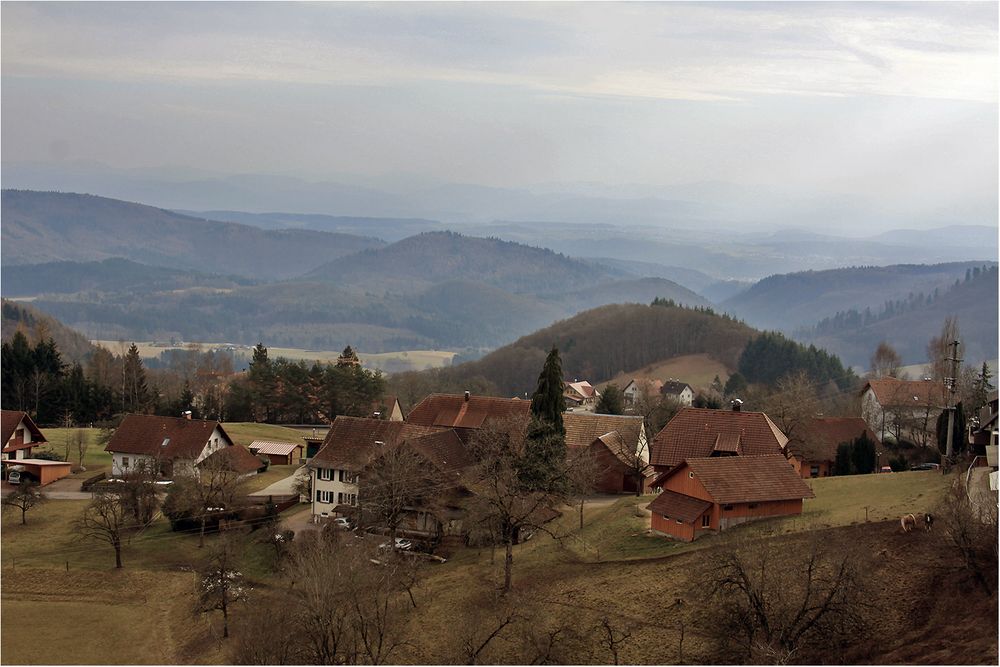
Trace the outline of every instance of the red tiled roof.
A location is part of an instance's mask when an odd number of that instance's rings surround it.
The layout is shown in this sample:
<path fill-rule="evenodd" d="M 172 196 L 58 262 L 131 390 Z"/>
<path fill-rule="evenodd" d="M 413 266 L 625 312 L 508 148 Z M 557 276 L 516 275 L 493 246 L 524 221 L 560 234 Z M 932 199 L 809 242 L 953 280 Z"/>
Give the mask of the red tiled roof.
<path fill-rule="evenodd" d="M 899 380 L 894 378 L 870 379 L 861 391 L 862 395 L 871 387 L 878 401 L 883 407 L 922 406 L 943 407 L 947 401 L 945 388 L 943 383 L 926 380 Z"/>
<path fill-rule="evenodd" d="M 789 500 L 815 497 L 810 488 L 799 476 L 783 455 L 747 456 L 701 458 L 689 459 L 672 470 L 668 476 L 690 472 L 700 481 L 716 503 L 722 504 Z"/>
<path fill-rule="evenodd" d="M 616 431 L 632 446 L 633 450 L 637 447 L 641 431 L 643 427 L 643 418 L 639 416 L 632 416 L 572 413 L 563 413 L 563 421 L 566 434 L 566 443 L 568 447 L 587 447 L 596 439 L 603 435 Z"/>
<path fill-rule="evenodd" d="M 27 412 L 4 410 L 0 412 L 0 443 L 3 443 L 3 452 L 10 452 L 15 450 L 38 446 L 46 442 L 45 437 L 27 414 Z M 14 434 L 15 430 L 23 420 L 26 427 L 32 436 L 32 439 L 38 441 L 18 446 L 12 445 L 8 447 L 6 444 Z"/>
<path fill-rule="evenodd" d="M 204 459 L 197 465 L 206 466 L 218 465 L 223 469 L 239 474 L 246 474 L 257 471 L 264 466 L 263 462 L 242 445 L 233 445 L 218 450 Z"/>
<path fill-rule="evenodd" d="M 596 389 L 588 381 L 578 381 L 574 382 L 564 382 L 564 391 L 571 390 L 583 398 L 590 398 L 596 395 L 597 393 Z"/>
<path fill-rule="evenodd" d="M 666 395 L 678 396 L 683 392 L 685 388 L 691 389 L 687 383 L 674 380 L 669 380 L 664 382 L 660 393 Z"/>
<path fill-rule="evenodd" d="M 472 395 L 466 400 L 462 394 L 433 394 L 426 397 L 412 409 L 406 419 L 407 423 L 415 425 L 462 428 L 479 428 L 488 419 L 501 419 L 510 417 L 527 416 L 530 411 L 530 401 Z"/>
<path fill-rule="evenodd" d="M 647 507 L 651 512 L 662 515 L 671 519 L 679 519 L 684 522 L 691 523 L 697 519 L 707 510 L 712 507 L 712 503 L 696 498 L 664 489 Z"/>
<path fill-rule="evenodd" d="M 425 457 L 442 472 L 457 472 L 472 465 L 474 461 L 456 432 L 452 428 L 440 432 L 413 438 L 407 439 L 406 444 Z"/>
<path fill-rule="evenodd" d="M 404 440 L 445 430 L 431 426 L 423 426 L 406 422 L 395 422 L 377 419 L 338 416 L 333 422 L 321 448 L 311 460 L 309 464 L 348 470 L 360 470 L 367 462 L 376 450 L 376 442 L 381 442 L 388 447 L 395 447 Z"/>
<path fill-rule="evenodd" d="M 839 444 L 855 440 L 863 433 L 877 445 L 880 441 L 862 418 L 814 418 L 804 421 L 796 427 L 793 438 L 788 442 L 787 449 L 792 454 L 811 462 L 834 461 Z"/>
<path fill-rule="evenodd" d="M 787 439 L 778 428 L 764 413 L 754 412 L 715 410 L 686 407 L 680 410 L 654 438 L 650 450 L 650 464 L 657 466 L 676 466 L 685 459 L 707 457 L 711 455 L 719 442 L 730 453 L 734 442 L 738 442 L 739 453 L 744 456 L 757 456 L 781 453 Z"/>
<path fill-rule="evenodd" d="M 169 459 L 183 458 L 188 459 L 195 459 L 203 450 L 216 427 L 222 432 L 222 436 L 229 445 L 234 444 L 219 422 L 210 420 L 190 420 L 183 418 L 164 417 L 148 415 L 126 415 L 104 451 L 163 457 Z"/>

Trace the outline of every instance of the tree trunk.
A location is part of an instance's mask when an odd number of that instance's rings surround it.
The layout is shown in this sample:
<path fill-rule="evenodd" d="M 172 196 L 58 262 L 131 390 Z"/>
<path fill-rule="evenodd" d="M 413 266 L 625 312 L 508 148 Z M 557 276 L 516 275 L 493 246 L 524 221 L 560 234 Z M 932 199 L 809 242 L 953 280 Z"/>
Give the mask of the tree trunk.
<path fill-rule="evenodd" d="M 390 539 L 391 550 L 394 554 L 396 550 L 397 523 L 392 523 L 390 530 Z"/>
<path fill-rule="evenodd" d="M 580 500 L 579 513 L 579 529 L 583 531 L 584 525 L 584 506 L 585 500 L 582 496 Z"/>
<path fill-rule="evenodd" d="M 206 524 L 206 518 L 204 515 L 204 509 L 203 514 L 200 520 L 199 542 L 198 547 L 201 548 L 204 546 L 204 540 Z"/>
<path fill-rule="evenodd" d="M 26 508 L 22 506 L 22 525 L 26 525 L 26 513 L 27 509 Z"/>
<path fill-rule="evenodd" d="M 113 544 L 115 550 L 116 562 L 116 569 L 120 569 L 124 566 L 122 565 L 121 552 L 121 546 L 120 541 L 116 540 Z"/>
<path fill-rule="evenodd" d="M 641 471 L 636 471 L 636 486 L 635 497 L 642 497 L 643 485 L 643 476 Z"/>
<path fill-rule="evenodd" d="M 511 590 L 512 576 L 512 564 L 513 558 L 512 554 L 513 540 L 509 535 L 505 542 L 506 555 L 505 556 L 505 575 L 503 592 L 506 593 Z"/>
<path fill-rule="evenodd" d="M 223 597 L 222 606 L 221 604 L 224 620 L 224 627 L 223 638 L 229 638 L 228 617 L 228 607 L 225 596 Z"/>

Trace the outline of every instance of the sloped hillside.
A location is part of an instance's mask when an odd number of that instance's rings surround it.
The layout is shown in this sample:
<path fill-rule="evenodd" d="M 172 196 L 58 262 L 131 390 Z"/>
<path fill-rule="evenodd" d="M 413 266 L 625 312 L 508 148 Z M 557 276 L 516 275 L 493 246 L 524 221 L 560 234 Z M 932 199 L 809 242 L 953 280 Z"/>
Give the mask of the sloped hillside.
<path fill-rule="evenodd" d="M 31 342 L 35 342 L 39 331 L 44 330 L 48 336 L 52 337 L 65 359 L 72 361 L 80 361 L 92 352 L 95 348 L 84 336 L 55 319 L 40 312 L 32 306 L 4 299 L 2 303 L 2 341 L 9 342 L 20 325 Z"/>
<path fill-rule="evenodd" d="M 794 337 L 802 342 L 812 343 L 838 355 L 848 364 L 865 367 L 879 342 L 885 340 L 899 352 L 905 364 L 926 362 L 926 347 L 929 340 L 938 334 L 946 317 L 957 316 L 963 346 L 962 355 L 966 362 L 976 366 L 987 360 L 995 359 L 1000 342 L 998 323 L 998 270 L 995 266 L 940 292 L 938 297 L 929 302 L 916 300 L 895 305 L 891 309 L 867 315 L 855 311 L 844 312 L 813 327 L 795 332 Z"/>
<path fill-rule="evenodd" d="M 655 362 L 685 355 L 706 353 L 732 369 L 747 342 L 757 332 L 741 322 L 705 311 L 678 307 L 631 304 L 614 304 L 589 310 L 528 335 L 479 359 L 448 368 L 409 374 L 399 379 L 400 392 L 454 391 L 473 388 L 503 396 L 520 396 L 533 391 L 547 352 L 555 345 L 560 351 L 565 376 L 584 378 L 594 383 L 605 381 L 624 371 L 644 367 Z"/>
<path fill-rule="evenodd" d="M 789 332 L 801 326 L 811 326 L 823 318 L 848 309 L 863 311 L 866 307 L 876 309 L 888 300 L 906 299 L 910 294 L 942 292 L 953 284 L 955 280 L 964 278 L 967 270 L 982 266 L 985 262 L 961 262 L 933 265 L 898 265 L 877 267 L 873 266 L 802 272 L 771 276 L 762 280 L 749 289 L 722 302 L 723 309 L 738 316 L 754 326 Z"/>
<path fill-rule="evenodd" d="M 246 278 L 215 276 L 194 271 L 144 265 L 121 258 L 110 258 L 99 262 L 52 262 L 28 265 L 3 265 L 0 286 L 4 296 L 31 296 L 49 293 L 73 293 L 90 291 L 111 292 L 123 291 L 136 292 L 145 292 L 203 287 L 218 289 L 231 289 L 241 285 L 252 284 L 251 280 Z"/>
<path fill-rule="evenodd" d="M 2 260 L 5 265 L 66 261 L 84 262 L 119 257 L 146 264 L 216 273 L 228 273 L 257 278 L 288 278 L 340 256 L 384 244 L 377 239 L 305 230 L 264 230 L 246 225 L 203 220 L 144 205 L 90 195 L 5 189 L 2 194 Z"/>
<path fill-rule="evenodd" d="M 562 292 L 619 277 L 612 270 L 595 267 L 548 250 L 495 239 L 470 237 L 451 232 L 428 232 L 407 238 L 386 247 L 368 250 L 330 262 L 307 274 L 306 279 L 327 281 L 342 287 L 356 287 L 377 293 L 386 290 L 402 293 L 412 293 L 442 282 L 457 280 L 483 283 L 515 293 L 547 294 Z"/>

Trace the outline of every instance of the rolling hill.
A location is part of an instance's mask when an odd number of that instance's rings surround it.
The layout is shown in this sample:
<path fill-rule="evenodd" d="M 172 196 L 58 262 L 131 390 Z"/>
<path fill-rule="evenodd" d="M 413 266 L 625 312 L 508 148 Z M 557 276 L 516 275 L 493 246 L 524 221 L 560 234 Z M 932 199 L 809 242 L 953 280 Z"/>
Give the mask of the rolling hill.
<path fill-rule="evenodd" d="M 753 287 L 720 303 L 723 309 L 743 319 L 753 326 L 790 332 L 801 327 L 813 325 L 822 319 L 848 309 L 862 310 L 869 308 L 876 310 L 886 302 L 904 299 L 922 292 L 927 295 L 945 291 L 958 279 L 964 278 L 967 270 L 982 266 L 985 262 L 958 262 L 945 264 L 919 265 L 868 266 L 773 275 L 758 282 Z"/>
<path fill-rule="evenodd" d="M 905 364 L 921 363 L 927 360 L 926 348 L 929 340 L 938 334 L 946 317 L 957 316 L 963 346 L 961 354 L 967 363 L 977 368 L 983 361 L 995 359 L 1000 343 L 998 327 L 998 270 L 996 266 L 941 291 L 937 299 L 904 301 L 867 316 L 857 311 L 840 313 L 839 317 L 828 318 L 815 326 L 794 332 L 794 337 L 801 342 L 814 344 L 838 355 L 848 364 L 866 368 L 872 354 L 880 341 L 886 341 L 896 349 Z"/>
<path fill-rule="evenodd" d="M 2 321 L 0 321 L 0 330 L 3 342 L 8 342 L 20 326 L 32 343 L 37 342 L 37 333 L 41 328 L 54 340 L 65 361 L 81 361 L 92 352 L 95 348 L 84 336 L 53 318 L 42 313 L 30 305 L 3 299 L 0 308 L 2 312 Z"/>
<path fill-rule="evenodd" d="M 595 267 L 549 250 L 496 239 L 471 237 L 451 232 L 428 232 L 412 236 L 385 247 L 371 249 L 332 261 L 306 274 L 307 279 L 333 283 L 342 287 L 359 287 L 374 292 L 385 290 L 400 293 L 413 293 L 439 283 L 455 280 L 476 282 L 501 288 L 511 293 L 553 294 L 621 277 L 621 273 L 608 268 Z"/>
<path fill-rule="evenodd" d="M 4 296 L 33 296 L 41 294 L 67 294 L 90 291 L 105 292 L 130 292 L 147 293 L 160 290 L 174 290 L 196 288 L 231 289 L 241 285 L 249 285 L 254 282 L 247 278 L 218 276 L 192 271 L 145 265 L 121 258 L 110 258 L 99 262 L 74 262 L 68 261 L 23 265 L 4 265 L 0 271 L 2 292 Z"/>
<path fill-rule="evenodd" d="M 395 388 L 403 393 L 407 387 L 420 387 L 414 393 L 433 391 L 456 391 L 473 388 L 502 396 L 522 396 L 533 391 L 547 352 L 554 346 L 559 347 L 564 375 L 599 383 L 610 379 L 627 370 L 642 368 L 671 358 L 705 353 L 728 368 L 734 368 L 744 346 L 757 332 L 749 326 L 728 317 L 694 309 L 633 304 L 613 304 L 589 310 L 530 334 L 479 359 L 448 368 L 425 371 L 399 378 Z"/>
<path fill-rule="evenodd" d="M 91 195 L 21 190 L 2 190 L 2 261 L 8 266 L 58 261 L 88 262 L 120 257 L 136 262 L 172 268 L 268 279 L 277 279 L 293 277 L 340 256 L 383 245 L 379 239 L 306 230 L 264 230 L 246 225 L 198 219 L 143 205 Z"/>

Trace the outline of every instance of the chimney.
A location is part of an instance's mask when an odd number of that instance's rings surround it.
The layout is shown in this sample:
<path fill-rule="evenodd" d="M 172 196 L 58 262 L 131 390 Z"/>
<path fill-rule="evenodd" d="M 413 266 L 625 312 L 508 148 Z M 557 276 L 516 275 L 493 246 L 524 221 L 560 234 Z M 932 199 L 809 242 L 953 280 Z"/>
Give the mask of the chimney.
<path fill-rule="evenodd" d="M 192 411 L 188 410 L 182 413 L 182 416 L 187 420 L 191 420 L 192 418 Z"/>
<path fill-rule="evenodd" d="M 743 401 L 738 398 L 734 398 L 731 403 L 732 407 L 732 411 L 736 412 L 740 412 Z"/>
<path fill-rule="evenodd" d="M 467 402 L 470 400 L 470 393 L 469 391 L 465 391 L 464 394 L 464 401 Z"/>

